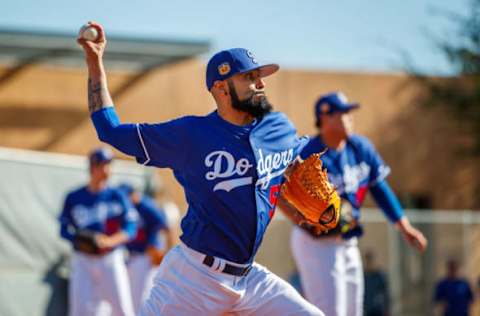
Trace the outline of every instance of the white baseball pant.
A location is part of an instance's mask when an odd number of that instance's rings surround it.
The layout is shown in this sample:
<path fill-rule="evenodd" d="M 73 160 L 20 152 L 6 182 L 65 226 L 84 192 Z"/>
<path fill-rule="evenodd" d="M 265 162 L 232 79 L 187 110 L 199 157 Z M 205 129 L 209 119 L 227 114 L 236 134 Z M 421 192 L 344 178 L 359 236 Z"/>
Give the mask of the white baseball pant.
<path fill-rule="evenodd" d="M 127 271 L 122 250 L 116 249 L 109 253 L 102 256 L 97 256 L 76 252 L 72 253 L 69 289 L 69 316 L 133 316 L 134 314 Z"/>
<path fill-rule="evenodd" d="M 301 297 L 299 293 L 288 283 L 255 262 L 247 276 L 238 277 L 215 270 L 215 268 L 222 267 L 227 263 L 234 265 L 236 264 L 215 257 L 215 263 L 210 267 L 202 263 L 204 255 L 184 245 L 180 244 L 168 252 L 161 265 L 149 297 L 141 309 L 141 316 L 173 315 L 178 316 L 205 315 L 213 316 L 218 315 L 266 315 L 324 315 L 321 311 Z"/>
<path fill-rule="evenodd" d="M 131 253 L 127 266 L 130 284 L 135 315 L 137 315 L 142 304 L 148 297 L 151 289 L 153 285 L 153 281 L 155 276 L 158 271 L 158 267 L 152 265 L 150 257 L 144 253 Z"/>
<path fill-rule="evenodd" d="M 364 278 L 360 252 L 358 248 L 358 241 L 356 237 L 345 241 L 338 236 L 318 238 L 314 238 L 299 227 L 295 227 L 292 232 L 291 239 L 291 248 L 299 272 L 303 290 L 307 299 L 329 316 L 361 316 L 363 312 Z"/>

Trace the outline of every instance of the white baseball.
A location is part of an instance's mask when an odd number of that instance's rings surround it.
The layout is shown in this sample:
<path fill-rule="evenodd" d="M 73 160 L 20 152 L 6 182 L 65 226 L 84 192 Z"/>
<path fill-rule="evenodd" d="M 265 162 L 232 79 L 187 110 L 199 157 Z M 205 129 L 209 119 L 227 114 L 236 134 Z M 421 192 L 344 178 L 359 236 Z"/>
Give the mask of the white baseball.
<path fill-rule="evenodd" d="M 79 32 L 79 37 L 84 39 L 88 41 L 96 41 L 98 38 L 98 32 L 96 28 L 87 24 L 83 26 L 82 27 Z"/>

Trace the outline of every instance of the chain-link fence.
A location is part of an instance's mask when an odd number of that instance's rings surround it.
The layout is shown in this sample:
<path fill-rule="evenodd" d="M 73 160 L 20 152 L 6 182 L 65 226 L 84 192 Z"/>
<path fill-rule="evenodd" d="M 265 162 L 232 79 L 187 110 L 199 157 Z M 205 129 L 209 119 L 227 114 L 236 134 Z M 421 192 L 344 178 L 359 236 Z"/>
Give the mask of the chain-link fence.
<path fill-rule="evenodd" d="M 479 291 L 475 287 L 480 274 L 480 212 L 457 210 L 453 211 L 431 210 L 407 210 L 406 213 L 412 224 L 421 230 L 429 240 L 429 245 L 425 253 L 421 254 L 409 247 L 395 228 L 388 224 L 382 212 L 376 209 L 362 209 L 362 218 L 365 233 L 359 242 L 362 253 L 370 252 L 374 254 L 376 265 L 385 272 L 388 281 L 390 298 L 390 316 L 424 316 L 433 315 L 433 298 L 435 285 L 438 280 L 446 275 L 446 261 L 451 258 L 457 259 L 461 266 L 460 272 L 470 283 L 474 291 Z M 289 279 L 295 271 L 295 267 L 289 247 L 289 240 L 291 224 L 278 212 L 266 235 L 265 240 L 258 255 L 257 260 L 285 279 Z M 475 305 L 472 315 L 480 315 L 480 311 Z"/>
<path fill-rule="evenodd" d="M 480 248 L 478 244 L 480 237 L 480 212 L 468 211 L 414 210 L 406 211 L 410 221 L 423 232 L 429 241 L 429 245 L 425 253 L 420 255 L 415 250 L 408 247 L 394 228 L 386 223 L 381 212 L 373 210 L 367 210 L 364 215 L 365 228 L 366 233 L 360 244 L 362 249 L 370 249 L 377 253 L 379 265 L 384 268 L 387 273 L 390 289 L 392 315 L 406 315 L 417 316 L 432 315 L 433 306 L 432 301 L 436 282 L 446 274 L 446 261 L 451 258 L 459 261 L 461 268 L 460 273 L 470 282 L 472 289 L 476 291 L 477 281 L 480 276 Z"/>

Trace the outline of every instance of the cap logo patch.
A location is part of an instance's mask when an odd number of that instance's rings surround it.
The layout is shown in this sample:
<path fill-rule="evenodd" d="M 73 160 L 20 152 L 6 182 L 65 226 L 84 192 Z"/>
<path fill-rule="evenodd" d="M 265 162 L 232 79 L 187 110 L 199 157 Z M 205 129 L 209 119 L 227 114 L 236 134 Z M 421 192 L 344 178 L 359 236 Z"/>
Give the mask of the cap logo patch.
<path fill-rule="evenodd" d="M 227 62 L 220 64 L 218 67 L 218 73 L 223 76 L 223 75 L 227 75 L 231 70 L 231 68 L 228 62 Z"/>

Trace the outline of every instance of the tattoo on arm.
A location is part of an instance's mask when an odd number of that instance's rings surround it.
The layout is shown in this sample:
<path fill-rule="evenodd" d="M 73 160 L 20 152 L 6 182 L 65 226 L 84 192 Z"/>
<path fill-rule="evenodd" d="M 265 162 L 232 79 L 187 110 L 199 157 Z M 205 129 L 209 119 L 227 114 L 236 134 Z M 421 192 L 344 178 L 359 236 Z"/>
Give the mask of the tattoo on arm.
<path fill-rule="evenodd" d="M 110 99 L 109 93 L 104 83 L 100 81 L 95 83 L 90 79 L 88 81 L 88 104 L 89 112 L 92 113 L 103 108 L 105 108 L 112 105 L 107 103 L 106 100 Z"/>

